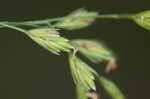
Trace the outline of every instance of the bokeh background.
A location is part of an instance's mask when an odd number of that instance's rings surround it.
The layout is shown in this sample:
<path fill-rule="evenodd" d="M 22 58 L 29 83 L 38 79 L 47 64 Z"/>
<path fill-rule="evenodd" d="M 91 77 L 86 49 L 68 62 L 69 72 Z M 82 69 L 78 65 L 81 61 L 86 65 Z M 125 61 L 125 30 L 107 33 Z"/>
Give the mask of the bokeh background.
<path fill-rule="evenodd" d="M 0 29 L 0 99 L 76 99 L 75 97 L 74 84 L 71 77 L 67 56 L 68 55 L 57 56 L 50 53 L 36 44 L 22 33 L 9 29 Z M 104 41 L 110 48 L 114 50 L 118 57 L 118 69 L 106 76 L 113 80 L 121 89 L 127 98 L 128 99 L 141 99 L 143 98 L 148 99 L 150 90 L 150 80 L 149 75 L 150 63 L 149 59 L 150 53 L 150 36 L 148 31 L 138 26 L 134 22 L 126 20 L 100 19 L 97 22 L 88 28 L 76 31 L 62 31 L 66 37 L 70 38 L 95 38 Z M 63 16 L 74 10 L 78 8 L 84 7 L 92 11 L 97 11 L 97 12 L 106 14 L 111 13 L 133 13 L 142 11 L 150 9 L 149 0 L 0 0 L 0 21 L 21 21 L 43 19 Z M 100 64 L 98 65 L 91 64 L 98 72 L 102 72 L 104 70 L 104 66 Z M 106 93 L 98 89 L 102 99 L 111 99 Z"/>

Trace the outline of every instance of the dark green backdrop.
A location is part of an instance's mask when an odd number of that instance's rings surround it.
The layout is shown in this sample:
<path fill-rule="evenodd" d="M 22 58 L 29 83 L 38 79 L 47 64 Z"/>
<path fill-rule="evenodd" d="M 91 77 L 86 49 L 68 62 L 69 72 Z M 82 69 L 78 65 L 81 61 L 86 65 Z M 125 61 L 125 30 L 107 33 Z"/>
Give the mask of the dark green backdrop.
<path fill-rule="evenodd" d="M 0 29 L 0 99 L 75 99 L 74 86 L 69 69 L 67 55 L 57 56 L 50 53 L 36 44 L 22 33 L 13 30 L 7 29 Z M 93 25 L 88 28 L 77 31 L 69 32 L 64 31 L 66 37 L 71 38 L 82 38 L 96 38 L 104 41 L 108 46 L 114 50 L 118 57 L 118 62 L 119 68 L 115 71 L 108 75 L 113 81 L 117 83 L 124 93 L 128 99 L 149 99 L 150 80 L 149 76 L 150 62 L 149 58 L 150 56 L 150 39 L 149 32 L 138 26 L 132 21 L 124 20 L 110 20 L 99 20 Z M 139 12 L 145 10 L 150 9 L 150 0 L 0 0 L 0 21 L 19 21 L 30 20 L 43 19 L 51 17 L 56 17 L 63 16 L 77 8 L 84 7 L 88 8 L 90 10 L 97 11 L 100 13 L 129 13 Z M 103 66 L 99 65 L 94 65 L 98 72 L 103 71 Z M 103 91 L 99 91 L 99 95 L 103 93 L 106 95 Z M 109 97 L 104 97 L 100 99 L 109 99 Z"/>

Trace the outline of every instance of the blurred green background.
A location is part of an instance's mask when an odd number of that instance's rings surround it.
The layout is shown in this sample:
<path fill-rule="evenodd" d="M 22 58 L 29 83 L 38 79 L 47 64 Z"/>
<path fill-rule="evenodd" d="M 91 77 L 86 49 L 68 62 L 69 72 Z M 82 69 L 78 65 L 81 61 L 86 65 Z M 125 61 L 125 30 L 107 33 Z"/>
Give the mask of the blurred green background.
<path fill-rule="evenodd" d="M 72 80 L 69 68 L 68 62 L 67 55 L 57 56 L 50 53 L 36 44 L 22 33 L 13 30 L 7 29 L 0 29 L 0 99 L 76 99 L 75 97 L 74 84 Z M 150 74 L 149 70 L 150 68 L 149 58 L 150 54 L 150 37 L 148 31 L 138 26 L 133 22 L 128 20 L 99 19 L 97 22 L 88 28 L 77 31 L 62 31 L 66 37 L 71 38 L 96 38 L 105 42 L 110 48 L 114 50 L 118 57 L 118 69 L 106 76 L 110 78 L 121 88 L 127 99 L 136 99 L 149 98 L 150 80 L 149 76 Z M 0 21 L 20 21 L 41 19 L 57 17 L 63 16 L 67 14 L 75 9 L 79 8 L 84 7 L 92 11 L 97 11 L 97 12 L 106 14 L 111 13 L 132 13 L 139 12 L 145 10 L 150 9 L 149 0 L 29 0 L 0 0 Z M 111 99 L 106 93 L 101 90 L 100 89 L 99 93 L 103 99 Z M 104 71 L 104 66 L 91 64 L 99 72 Z"/>

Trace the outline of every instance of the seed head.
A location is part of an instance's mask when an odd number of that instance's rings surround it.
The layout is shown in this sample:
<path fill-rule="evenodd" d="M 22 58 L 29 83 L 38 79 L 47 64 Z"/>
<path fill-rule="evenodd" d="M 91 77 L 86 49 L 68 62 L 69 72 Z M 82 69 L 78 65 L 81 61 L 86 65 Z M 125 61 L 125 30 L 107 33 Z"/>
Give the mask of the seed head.
<path fill-rule="evenodd" d="M 72 72 L 73 79 L 75 83 L 76 84 L 80 86 L 83 86 L 87 91 L 91 89 L 93 90 L 97 90 L 96 89 L 94 81 L 95 79 L 94 74 L 96 74 L 95 70 L 94 70 L 85 63 L 80 59 L 76 56 L 75 55 L 73 59 L 72 56 L 72 54 L 69 59 L 70 63 L 71 72 Z"/>
<path fill-rule="evenodd" d="M 135 15 L 133 18 L 136 23 L 142 27 L 148 30 L 150 30 L 150 10 L 142 12 L 141 12 Z"/>
<path fill-rule="evenodd" d="M 60 36 L 58 31 L 57 31 L 53 29 L 33 29 L 28 31 L 33 37 L 36 42 L 51 52 L 55 54 L 59 55 L 61 51 L 68 52 L 70 52 L 74 47 L 68 42 L 69 40 L 65 38 Z"/>
<path fill-rule="evenodd" d="M 76 10 L 67 16 L 69 18 L 67 19 L 66 19 L 57 23 L 56 26 L 63 29 L 70 30 L 74 30 L 84 28 L 92 24 L 95 20 L 95 16 L 99 15 L 95 12 L 88 12 L 87 10 L 83 9 L 79 9 L 77 10 Z"/>
<path fill-rule="evenodd" d="M 112 51 L 106 47 L 105 46 L 105 45 L 97 41 L 91 40 L 80 39 L 76 40 L 72 40 L 72 44 L 78 48 L 80 53 L 87 57 L 89 59 L 94 62 L 108 61 L 114 59 L 115 59 L 115 57 Z"/>

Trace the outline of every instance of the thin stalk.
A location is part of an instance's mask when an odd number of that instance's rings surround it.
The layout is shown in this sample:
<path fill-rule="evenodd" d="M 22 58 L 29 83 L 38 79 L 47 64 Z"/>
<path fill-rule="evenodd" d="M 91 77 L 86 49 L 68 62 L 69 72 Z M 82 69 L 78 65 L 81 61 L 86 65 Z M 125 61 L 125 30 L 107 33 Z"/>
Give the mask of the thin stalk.
<path fill-rule="evenodd" d="M 60 17 L 56 18 L 53 18 L 41 20 L 31 21 L 22 22 L 25 23 L 38 24 L 47 24 L 51 22 L 60 21 L 68 18 L 70 17 Z"/>
<path fill-rule="evenodd" d="M 19 28 L 15 26 L 10 25 L 5 23 L 0 22 L 0 25 L 6 27 L 16 30 L 17 30 L 26 34 L 26 35 L 30 35 L 26 32 L 26 30 Z"/>
<path fill-rule="evenodd" d="M 132 19 L 133 18 L 133 14 L 108 14 L 104 15 L 100 15 L 95 17 L 95 18 L 104 19 Z"/>
<path fill-rule="evenodd" d="M 68 18 L 73 19 L 84 18 L 82 19 L 86 18 L 90 18 L 105 19 L 132 19 L 133 15 L 134 14 L 106 14 L 104 15 L 90 16 L 83 16 L 69 17 L 63 17 L 53 18 L 41 20 L 30 21 L 18 22 L 5 22 L 7 21 L 2 22 L 2 23 L 18 26 L 23 26 L 21 25 L 29 26 L 38 27 L 38 26 L 43 24 L 47 24 L 51 22 L 61 21 L 65 19 L 70 19 Z"/>
<path fill-rule="evenodd" d="M 42 27 L 40 25 L 28 23 L 20 22 L 0 22 L 1 23 L 6 24 L 4 25 L 8 24 L 6 25 L 17 26 L 23 26 L 36 27 Z M 6 26 L 0 26 L 0 28 L 4 28 Z"/>
<path fill-rule="evenodd" d="M 27 23 L 38 24 L 45 24 L 46 22 L 46 24 L 50 22 L 61 21 L 65 19 L 70 19 L 68 18 L 72 19 L 85 18 L 92 18 L 105 19 L 109 19 L 107 18 L 112 19 L 132 19 L 132 14 L 107 14 L 105 15 L 91 16 L 82 16 L 78 17 L 80 16 L 72 17 L 62 17 L 47 19 L 43 20 L 31 21 L 27 21 L 23 23 Z"/>
<path fill-rule="evenodd" d="M 35 37 L 34 38 L 31 34 L 27 33 L 29 32 L 21 28 L 14 26 L 10 25 L 0 22 L 0 25 L 6 27 L 19 31 L 24 33 L 25 34 L 34 41 L 37 42 L 38 42 Z M 44 47 L 43 44 L 39 43 L 40 45 L 40 46 Z"/>
<path fill-rule="evenodd" d="M 3 23 L 0 22 L 0 25 L 6 27 L 16 30 L 22 32 L 32 39 L 33 40 L 35 41 L 35 39 L 25 30 L 21 28 L 14 26 Z"/>

